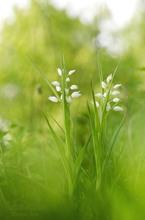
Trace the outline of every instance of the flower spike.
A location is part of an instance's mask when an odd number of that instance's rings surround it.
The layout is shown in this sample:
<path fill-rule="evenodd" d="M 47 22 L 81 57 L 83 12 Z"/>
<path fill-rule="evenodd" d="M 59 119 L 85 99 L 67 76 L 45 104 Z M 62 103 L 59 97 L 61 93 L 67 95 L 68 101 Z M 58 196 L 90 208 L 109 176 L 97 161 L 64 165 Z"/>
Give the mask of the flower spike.
<path fill-rule="evenodd" d="M 122 111 L 125 110 L 121 107 L 116 105 L 120 102 L 121 102 L 121 97 L 120 99 L 121 94 L 119 90 L 118 89 L 122 86 L 121 84 L 117 84 L 113 86 L 112 83 L 112 81 L 113 77 L 111 73 L 106 79 L 106 80 L 101 82 L 102 92 L 100 93 L 96 93 L 95 96 L 98 100 L 94 101 L 96 102 L 96 107 L 100 109 L 98 110 L 103 112 L 105 109 L 107 113 L 109 111 L 112 109 L 114 111 Z M 93 100 L 92 103 L 94 103 Z"/>
<path fill-rule="evenodd" d="M 63 92 L 62 88 L 64 88 L 66 101 L 67 103 L 71 103 L 72 99 L 73 98 L 77 98 L 81 96 L 81 95 L 80 91 L 76 91 L 74 92 L 70 90 L 77 90 L 78 88 L 78 86 L 74 84 L 70 86 L 69 84 L 70 80 L 70 78 L 66 76 L 65 75 L 64 73 L 63 77 L 65 77 L 64 80 L 61 80 L 64 82 L 54 81 L 51 83 L 54 87 L 55 85 L 56 92 L 57 92 L 56 96 L 49 96 L 48 99 L 49 100 L 56 103 L 59 101 L 62 102 L 63 98 Z M 62 76 L 62 70 L 59 68 L 57 68 L 58 75 L 61 76 Z M 71 76 L 75 71 L 76 70 L 71 70 L 68 72 L 68 76 Z"/>

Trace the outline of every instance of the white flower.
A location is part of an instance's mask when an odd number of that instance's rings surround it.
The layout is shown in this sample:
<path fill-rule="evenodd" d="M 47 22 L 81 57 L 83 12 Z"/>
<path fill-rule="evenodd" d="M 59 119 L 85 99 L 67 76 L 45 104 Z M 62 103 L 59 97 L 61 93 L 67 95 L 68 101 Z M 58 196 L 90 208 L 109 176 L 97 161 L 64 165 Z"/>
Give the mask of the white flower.
<path fill-rule="evenodd" d="M 73 92 L 71 95 L 72 98 L 77 98 L 81 96 L 80 91 L 76 91 L 77 92 Z"/>
<path fill-rule="evenodd" d="M 119 106 L 116 106 L 112 109 L 115 111 L 123 111 L 123 108 Z"/>
<path fill-rule="evenodd" d="M 116 89 L 117 89 L 122 86 L 121 84 L 117 84 L 113 87 Z"/>
<path fill-rule="evenodd" d="M 95 102 L 97 109 L 99 106 L 99 104 L 96 100 Z"/>
<path fill-rule="evenodd" d="M 70 78 L 66 78 L 66 82 L 70 82 Z"/>
<path fill-rule="evenodd" d="M 48 99 L 51 101 L 57 103 L 55 102 L 59 102 L 58 101 L 57 97 L 53 96 L 49 96 Z"/>
<path fill-rule="evenodd" d="M 94 95 L 99 98 L 103 98 L 103 94 L 102 93 L 98 93 Z"/>
<path fill-rule="evenodd" d="M 60 82 L 58 81 L 54 81 L 50 83 L 54 86 L 55 86 L 56 91 L 56 95 L 54 96 L 49 96 L 48 99 L 49 100 L 56 103 L 57 102 L 62 102 L 64 99 L 65 98 L 67 103 L 70 103 L 72 99 L 73 98 L 77 98 L 81 96 L 81 95 L 80 91 L 70 91 L 73 90 L 78 90 L 78 86 L 74 84 L 68 86 L 68 82 L 70 82 L 70 77 L 68 76 L 70 76 L 76 71 L 74 70 L 70 70 L 67 75 L 67 77 L 65 77 L 65 74 L 63 75 L 63 69 L 57 68 L 57 71 L 59 76 L 63 76 L 63 77 L 61 81 Z M 65 79 L 65 83 L 64 81 Z M 64 94 L 64 98 L 63 96 Z"/>
<path fill-rule="evenodd" d="M 98 101 L 95 101 L 95 104 L 98 109 L 100 105 Z M 91 102 L 94 106 L 94 101 L 92 101 Z"/>
<path fill-rule="evenodd" d="M 60 86 L 60 83 L 57 81 L 53 81 L 51 84 L 55 86 Z"/>
<path fill-rule="evenodd" d="M 61 87 L 60 86 L 56 86 L 56 91 L 59 92 L 61 91 Z"/>
<path fill-rule="evenodd" d="M 116 99 L 115 97 L 112 101 L 115 103 L 116 103 L 120 101 L 120 99 L 116 97 Z"/>
<path fill-rule="evenodd" d="M 75 90 L 79 88 L 78 87 L 77 85 L 73 85 L 69 88 L 71 88 L 71 90 Z"/>
<path fill-rule="evenodd" d="M 62 76 L 62 70 L 59 68 L 57 68 L 57 71 L 60 76 Z"/>
<path fill-rule="evenodd" d="M 109 111 L 111 108 L 111 106 L 109 102 L 108 102 L 106 107 L 106 111 Z"/>
<path fill-rule="evenodd" d="M 119 95 L 120 93 L 120 92 L 116 90 L 111 93 L 113 95 Z"/>
<path fill-rule="evenodd" d="M 110 83 L 112 79 L 112 74 L 110 74 L 107 78 L 106 80 L 108 84 L 109 83 Z"/>
<path fill-rule="evenodd" d="M 104 111 L 104 107 L 106 110 L 106 115 L 109 110 L 120 111 L 124 111 L 123 107 L 119 106 L 118 107 L 118 103 L 122 101 L 119 96 L 120 95 L 120 91 L 118 91 L 118 88 L 123 85 L 120 84 L 112 85 L 113 75 L 111 74 L 106 77 L 106 80 L 102 81 L 101 82 L 102 92 L 94 94 L 96 95 L 94 96 L 100 99 L 99 101 L 92 101 L 92 104 L 96 105 L 97 109 L 101 104 L 101 108 L 100 111 Z"/>
<path fill-rule="evenodd" d="M 105 97 L 106 99 L 107 93 L 106 91 L 103 95 L 104 99 Z"/>
<path fill-rule="evenodd" d="M 69 89 L 65 88 L 65 94 L 67 95 L 69 93 Z"/>
<path fill-rule="evenodd" d="M 107 86 L 105 82 L 103 80 L 101 84 L 103 86 L 101 87 L 105 89 Z"/>
<path fill-rule="evenodd" d="M 68 73 L 68 75 L 72 75 L 75 71 L 76 70 L 70 70 Z"/>
<path fill-rule="evenodd" d="M 70 96 L 66 97 L 67 104 L 68 103 L 72 102 L 71 101 L 71 97 Z"/>

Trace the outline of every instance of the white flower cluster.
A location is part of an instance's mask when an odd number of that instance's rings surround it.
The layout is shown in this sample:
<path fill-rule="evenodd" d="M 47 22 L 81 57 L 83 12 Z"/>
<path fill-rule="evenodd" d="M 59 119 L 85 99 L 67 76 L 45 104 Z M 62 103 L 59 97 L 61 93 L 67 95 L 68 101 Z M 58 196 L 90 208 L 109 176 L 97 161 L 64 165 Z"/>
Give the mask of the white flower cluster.
<path fill-rule="evenodd" d="M 111 74 L 107 77 L 106 81 L 102 81 L 101 83 L 102 91 L 103 92 L 95 94 L 98 100 L 96 101 L 95 102 L 97 108 L 101 107 L 99 106 L 101 105 L 105 105 L 106 109 L 106 111 L 110 111 L 111 109 L 115 111 L 123 111 L 123 107 L 120 106 L 121 100 L 122 102 L 120 95 L 121 95 L 119 90 L 118 89 L 122 86 L 121 84 L 117 84 L 113 86 L 112 83 L 112 74 Z"/>
<path fill-rule="evenodd" d="M 78 89 L 78 86 L 77 85 L 73 85 L 69 86 L 68 85 L 70 81 L 70 76 L 76 71 L 74 70 L 70 70 L 67 75 L 66 79 L 65 80 L 65 91 L 66 99 L 67 103 L 70 103 L 72 100 L 72 98 L 77 98 L 81 96 L 80 91 L 73 91 Z M 57 81 L 53 81 L 51 84 L 54 86 L 55 86 L 56 91 L 58 94 L 60 98 L 61 101 L 62 99 L 62 95 L 63 97 L 62 92 L 63 94 L 62 90 L 61 83 Z M 51 101 L 56 103 L 59 102 L 58 98 L 55 96 L 50 96 L 47 98 Z M 62 73 L 63 74 L 61 69 L 59 67 L 57 70 L 59 76 L 62 77 Z"/>

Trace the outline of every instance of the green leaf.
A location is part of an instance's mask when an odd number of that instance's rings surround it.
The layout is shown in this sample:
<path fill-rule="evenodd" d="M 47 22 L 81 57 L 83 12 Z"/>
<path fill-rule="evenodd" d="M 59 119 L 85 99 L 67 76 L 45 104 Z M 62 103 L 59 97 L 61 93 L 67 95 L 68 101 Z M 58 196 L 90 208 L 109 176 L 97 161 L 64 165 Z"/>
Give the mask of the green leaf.
<path fill-rule="evenodd" d="M 81 149 L 77 158 L 75 162 L 74 171 L 74 186 L 77 182 L 78 176 L 81 169 L 81 165 L 84 157 L 84 154 L 88 145 L 89 145 L 91 138 L 92 135 L 90 133 L 90 135 L 87 142 L 86 142 L 85 146 Z"/>
<path fill-rule="evenodd" d="M 114 133 L 112 138 L 111 141 L 108 152 L 106 158 L 107 159 L 103 162 L 105 162 L 104 164 L 104 168 L 105 170 L 107 166 L 110 158 L 111 156 L 111 154 L 113 150 L 113 148 L 117 139 L 121 129 L 126 115 L 124 115 L 118 127 Z"/>
<path fill-rule="evenodd" d="M 50 123 L 47 117 L 44 112 L 43 112 L 45 119 L 50 130 L 54 140 L 55 144 L 57 147 L 60 154 L 63 166 L 67 177 L 68 181 L 69 188 L 73 187 L 72 186 L 72 178 L 71 171 L 69 163 L 70 161 L 67 160 L 67 157 L 66 157 L 64 148 L 65 144 L 62 144 L 62 143 L 58 137 L 50 124 Z M 69 189 L 70 190 L 71 192 L 71 189 Z"/>
<path fill-rule="evenodd" d="M 46 76 L 34 61 L 27 53 L 27 56 L 33 64 L 43 78 L 46 82 L 52 91 L 59 101 L 61 101 L 59 96 L 58 95 L 58 94 L 54 88 L 51 84 L 51 83 Z"/>
<path fill-rule="evenodd" d="M 63 133 L 64 133 L 64 130 L 61 126 L 55 119 L 55 118 L 51 116 L 51 117 L 55 123 L 56 123 Z"/>

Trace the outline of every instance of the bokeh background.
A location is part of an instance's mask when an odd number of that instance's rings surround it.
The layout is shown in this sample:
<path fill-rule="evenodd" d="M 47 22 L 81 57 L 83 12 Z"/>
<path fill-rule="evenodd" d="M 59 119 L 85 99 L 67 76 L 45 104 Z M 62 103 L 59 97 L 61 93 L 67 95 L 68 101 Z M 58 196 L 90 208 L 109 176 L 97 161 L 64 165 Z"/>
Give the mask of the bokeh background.
<path fill-rule="evenodd" d="M 83 97 L 72 105 L 72 116 L 77 118 L 78 126 L 78 140 L 79 144 L 85 143 L 88 129 L 85 117 L 87 100 L 91 100 L 90 77 L 97 92 L 99 81 L 99 64 L 102 68 L 105 79 L 118 66 L 114 82 L 123 84 L 124 102 L 127 116 L 125 122 L 123 137 L 120 142 L 123 149 L 117 166 L 119 183 L 118 188 L 108 193 L 107 199 L 111 203 L 109 211 L 112 219 L 129 220 L 144 220 L 145 200 L 145 106 L 145 0 L 128 1 L 98 0 L 87 1 L 31 0 L 16 1 L 8 0 L 0 3 L 0 102 L 0 134 L 2 146 L 0 164 L 0 206 L 4 213 L 4 217 L 8 213 L 15 218 L 19 214 L 27 218 L 27 211 L 45 210 L 53 210 L 53 214 L 59 211 L 61 218 L 67 209 L 62 195 L 64 188 L 64 176 L 63 169 L 60 165 L 60 159 L 54 147 L 41 110 L 54 117 L 61 125 L 62 121 L 60 108 L 56 104 L 48 102 L 48 96 L 52 94 L 44 80 L 29 57 L 33 60 L 46 75 L 50 81 L 58 78 L 56 69 L 60 66 L 62 54 L 64 54 L 67 70 L 75 69 L 76 73 L 72 77 L 72 81 L 78 85 Z M 118 116 L 114 116 L 111 122 L 112 128 Z M 35 218 L 34 211 L 31 219 Z"/>

